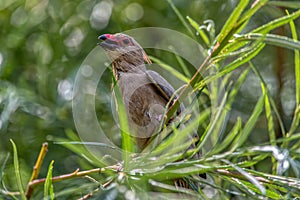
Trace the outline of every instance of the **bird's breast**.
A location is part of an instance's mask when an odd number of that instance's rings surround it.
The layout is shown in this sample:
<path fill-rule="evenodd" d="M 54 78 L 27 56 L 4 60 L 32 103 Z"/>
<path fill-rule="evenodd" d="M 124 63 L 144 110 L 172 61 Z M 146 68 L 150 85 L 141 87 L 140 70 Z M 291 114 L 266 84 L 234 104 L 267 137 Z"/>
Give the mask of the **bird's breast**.
<path fill-rule="evenodd" d="M 130 128 L 135 137 L 148 138 L 154 134 L 157 130 L 163 117 L 163 116 L 167 102 L 160 94 L 159 92 L 153 84 L 149 79 L 146 74 L 142 73 L 122 73 L 119 77 L 118 84 L 120 88 L 125 106 L 127 111 L 127 115 Z"/>

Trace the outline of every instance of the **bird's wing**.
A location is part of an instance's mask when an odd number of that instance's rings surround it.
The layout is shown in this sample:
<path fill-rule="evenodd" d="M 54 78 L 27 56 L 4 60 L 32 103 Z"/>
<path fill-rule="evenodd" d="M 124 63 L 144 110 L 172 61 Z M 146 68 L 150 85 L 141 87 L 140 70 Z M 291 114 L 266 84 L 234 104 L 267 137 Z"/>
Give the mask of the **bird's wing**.
<path fill-rule="evenodd" d="M 175 91 L 175 90 L 168 81 L 164 79 L 161 75 L 156 72 L 151 70 L 147 70 L 146 72 L 148 77 L 150 80 L 150 81 L 154 83 L 154 84 L 161 93 L 164 98 L 168 101 L 170 101 L 171 97 L 174 95 Z M 180 106 L 177 111 L 177 114 L 179 114 L 185 109 L 183 103 L 181 103 Z M 175 95 L 175 100 L 177 97 L 177 95 Z"/>

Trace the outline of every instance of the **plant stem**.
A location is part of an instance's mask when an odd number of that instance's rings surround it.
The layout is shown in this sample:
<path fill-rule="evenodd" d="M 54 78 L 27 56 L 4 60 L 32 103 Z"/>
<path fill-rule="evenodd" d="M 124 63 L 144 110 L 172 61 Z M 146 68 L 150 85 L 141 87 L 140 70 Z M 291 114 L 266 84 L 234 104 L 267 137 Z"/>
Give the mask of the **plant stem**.
<path fill-rule="evenodd" d="M 77 169 L 73 172 L 68 174 L 65 174 L 53 177 L 52 180 L 54 182 L 60 181 L 72 178 L 85 176 L 90 174 L 93 173 L 105 172 L 108 169 L 115 171 L 118 171 L 119 167 L 119 165 L 114 165 L 112 166 L 111 166 L 103 168 L 99 168 L 83 171 L 79 171 L 79 169 Z M 46 178 L 42 178 L 40 179 L 36 179 L 30 182 L 29 183 L 29 187 L 31 187 L 44 183 L 46 180 Z"/>
<path fill-rule="evenodd" d="M 33 192 L 33 189 L 30 184 L 33 180 L 37 179 L 38 175 L 44 159 L 46 154 L 48 150 L 48 144 L 46 141 L 45 144 L 44 142 L 40 151 L 39 155 L 34 167 L 33 166 L 33 171 L 31 177 L 27 186 L 26 194 L 26 198 L 29 199 L 30 199 Z"/>
<path fill-rule="evenodd" d="M 182 90 L 180 94 L 179 93 L 178 98 L 176 98 L 174 102 L 169 109 L 168 109 L 166 118 L 165 122 L 168 122 L 171 117 L 175 112 L 179 106 L 181 101 L 185 98 L 188 92 L 188 90 L 189 86 L 193 86 L 192 87 L 197 83 L 200 72 L 203 68 L 209 64 L 211 57 L 212 53 L 210 53 L 199 67 L 189 82 Z M 219 47 L 217 46 L 215 46 L 213 50 L 213 51 Z"/>

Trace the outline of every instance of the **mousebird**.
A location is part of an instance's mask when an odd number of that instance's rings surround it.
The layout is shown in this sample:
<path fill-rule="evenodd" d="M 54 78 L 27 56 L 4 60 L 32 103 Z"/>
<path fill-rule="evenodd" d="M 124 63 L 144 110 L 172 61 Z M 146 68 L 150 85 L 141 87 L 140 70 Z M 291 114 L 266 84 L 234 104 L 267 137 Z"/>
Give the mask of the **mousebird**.
<path fill-rule="evenodd" d="M 172 104 L 176 99 L 175 90 L 170 83 L 166 80 L 158 73 L 154 71 L 146 69 L 146 63 L 151 65 L 151 61 L 143 49 L 134 38 L 122 33 L 118 33 L 114 34 L 103 34 L 97 38 L 102 41 L 98 43 L 105 51 L 112 63 L 114 77 L 121 93 L 126 110 L 131 135 L 135 138 L 137 147 L 142 151 L 147 145 L 147 143 L 153 134 L 159 134 L 160 123 L 163 119 L 164 112 L 167 106 Z M 183 104 L 181 103 L 173 117 L 171 117 L 170 121 L 183 112 L 185 108 Z M 199 136 L 195 133 L 191 136 L 191 140 L 194 140 Z M 177 181 L 176 185 L 185 187 L 183 182 Z M 194 142 L 190 148 L 195 148 Z M 192 158 L 199 158 L 199 154 Z M 205 174 L 201 174 L 200 177 L 205 177 Z M 170 122 L 166 122 L 167 125 Z"/>

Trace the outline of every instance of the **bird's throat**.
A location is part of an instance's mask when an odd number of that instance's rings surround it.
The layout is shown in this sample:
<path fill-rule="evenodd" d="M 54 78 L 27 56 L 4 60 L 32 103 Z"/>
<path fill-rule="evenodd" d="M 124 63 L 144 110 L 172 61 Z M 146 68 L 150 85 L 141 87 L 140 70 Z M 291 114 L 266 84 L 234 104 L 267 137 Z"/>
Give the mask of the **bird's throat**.
<path fill-rule="evenodd" d="M 122 60 L 124 61 L 114 60 L 116 61 L 112 62 L 113 72 L 117 80 L 118 80 L 120 73 L 145 73 L 146 69 L 146 67 L 144 63 L 138 64 L 129 63 L 129 62 Z"/>

